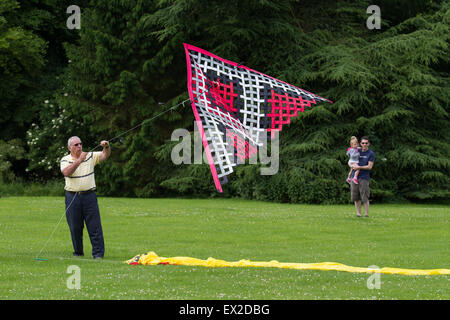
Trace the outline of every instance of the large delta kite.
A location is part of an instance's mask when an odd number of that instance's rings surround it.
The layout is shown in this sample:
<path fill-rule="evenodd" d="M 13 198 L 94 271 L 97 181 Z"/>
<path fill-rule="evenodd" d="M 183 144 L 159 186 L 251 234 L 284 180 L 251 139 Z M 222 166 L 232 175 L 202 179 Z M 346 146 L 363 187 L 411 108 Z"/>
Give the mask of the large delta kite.
<path fill-rule="evenodd" d="M 281 131 L 284 124 L 290 123 L 290 118 L 297 116 L 299 112 L 303 112 L 305 108 L 322 101 L 330 101 L 307 91 L 266 75 L 242 65 L 223 59 L 202 49 L 188 44 L 184 44 L 186 54 L 189 96 L 196 121 L 217 191 L 222 192 L 222 185 L 228 181 L 227 176 L 233 172 L 233 167 L 240 161 L 244 161 L 257 153 L 258 147 L 265 146 L 268 132 L 272 138 L 275 131 Z"/>

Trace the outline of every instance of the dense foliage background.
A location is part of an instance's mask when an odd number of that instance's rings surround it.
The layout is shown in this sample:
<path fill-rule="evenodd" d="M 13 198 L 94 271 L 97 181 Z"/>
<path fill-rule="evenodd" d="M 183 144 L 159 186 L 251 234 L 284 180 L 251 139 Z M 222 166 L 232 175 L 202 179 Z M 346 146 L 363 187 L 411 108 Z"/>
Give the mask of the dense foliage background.
<path fill-rule="evenodd" d="M 0 0 L 0 184 L 62 181 L 58 161 L 66 152 L 67 138 L 75 134 L 82 138 L 86 151 L 96 146 L 103 139 L 109 139 L 187 99 L 186 68 L 183 42 L 192 44 L 330 99 L 334 104 L 321 104 L 295 118 L 280 134 L 280 167 L 277 175 L 261 177 L 258 165 L 239 166 L 224 190 L 224 195 L 274 201 L 314 203 L 348 203 L 349 193 L 345 178 L 348 171 L 345 154 L 350 136 L 369 135 L 376 155 L 371 184 L 374 201 L 433 200 L 448 199 L 450 182 L 449 62 L 450 6 L 447 1 L 369 0 L 344 1 L 326 0 L 251 0 L 247 1 L 185 0 L 104 0 L 86 1 L 44 0 Z M 185 128 L 194 132 L 192 109 L 186 103 L 113 142 L 111 159 L 98 167 L 96 177 L 99 195 L 149 197 L 172 196 L 217 196 L 208 165 L 174 165 L 169 158 L 175 142 L 169 140 L 174 129 Z M 366 25 L 368 6 L 375 4 L 381 8 L 381 29 L 369 30 Z M 70 30 L 66 25 L 68 6 L 74 4 L 81 8 L 81 28 Z"/>

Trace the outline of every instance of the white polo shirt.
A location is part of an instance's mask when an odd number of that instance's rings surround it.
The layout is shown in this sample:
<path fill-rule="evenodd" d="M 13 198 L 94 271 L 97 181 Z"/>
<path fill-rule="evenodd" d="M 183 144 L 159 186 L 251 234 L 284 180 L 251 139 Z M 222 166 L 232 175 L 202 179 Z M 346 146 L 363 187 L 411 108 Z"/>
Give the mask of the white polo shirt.
<path fill-rule="evenodd" d="M 94 168 L 100 161 L 100 156 L 102 152 L 89 152 L 86 158 L 71 175 L 65 177 L 65 190 L 74 192 L 91 190 L 96 188 L 94 173 Z M 68 154 L 61 159 L 60 164 L 61 171 L 73 163 L 76 159 L 72 158 L 71 154 Z"/>

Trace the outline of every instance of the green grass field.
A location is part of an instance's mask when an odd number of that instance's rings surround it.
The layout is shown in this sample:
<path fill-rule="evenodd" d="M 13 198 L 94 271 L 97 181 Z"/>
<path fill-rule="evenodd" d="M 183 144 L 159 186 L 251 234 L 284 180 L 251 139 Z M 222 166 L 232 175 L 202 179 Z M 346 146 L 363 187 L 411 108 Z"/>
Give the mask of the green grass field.
<path fill-rule="evenodd" d="M 162 257 L 187 256 L 204 259 L 211 257 L 232 261 L 244 259 L 259 261 L 277 260 L 281 262 L 338 262 L 352 266 L 367 267 L 372 266 L 426 269 L 450 268 L 449 205 L 371 205 L 371 218 L 357 218 L 352 205 L 330 206 L 295 205 L 224 199 L 203 200 L 99 198 L 106 248 L 105 260 L 96 261 L 90 257 L 91 246 L 85 229 L 85 258 L 72 258 L 72 247 L 65 216 L 40 256 L 48 261 L 35 260 L 64 212 L 64 201 L 62 197 L 0 197 L 0 299 L 450 299 L 449 276 L 423 276 L 381 275 L 381 288 L 370 290 L 366 284 L 370 275 L 332 271 L 304 271 L 268 268 L 212 268 L 160 265 L 156 266 L 130 266 L 122 262 L 138 254 L 153 250 Z M 79 290 L 67 288 L 67 269 L 71 264 L 80 267 L 81 286 Z"/>

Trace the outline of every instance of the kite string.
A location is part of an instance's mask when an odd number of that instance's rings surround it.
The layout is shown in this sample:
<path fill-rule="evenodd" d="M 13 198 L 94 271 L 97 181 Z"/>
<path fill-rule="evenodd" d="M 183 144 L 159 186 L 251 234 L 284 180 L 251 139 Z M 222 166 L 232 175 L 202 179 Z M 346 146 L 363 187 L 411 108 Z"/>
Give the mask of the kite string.
<path fill-rule="evenodd" d="M 43 246 L 36 257 L 36 259 L 39 258 L 42 252 L 45 248 L 50 240 L 57 229 L 63 218 L 65 214 L 66 216 L 67 211 L 70 207 L 75 199 L 77 195 L 77 193 L 75 193 L 75 194 L 63 215 L 62 214 L 59 220 L 53 230 L 46 242 L 45 242 Z"/>
<path fill-rule="evenodd" d="M 113 141 L 126 134 L 136 129 L 141 126 L 146 122 L 147 122 L 151 121 L 164 114 L 172 110 L 181 105 L 185 106 L 184 105 L 184 103 L 191 99 L 187 99 L 183 101 L 174 106 L 169 109 L 158 114 L 152 117 L 153 118 L 146 119 L 139 124 L 131 128 L 108 140 L 109 142 Z M 67 207 L 65 211 L 61 216 L 49 237 L 41 249 L 36 257 L 36 259 L 38 259 L 42 252 L 44 250 L 56 231 L 64 216 L 65 214 L 66 216 L 68 211 L 78 194 L 78 192 L 77 191 L 72 199 L 72 200 Z M 102 145 L 99 144 L 88 152 L 92 152 L 96 149 Z"/>
<path fill-rule="evenodd" d="M 168 109 L 158 114 L 151 118 L 146 119 L 139 124 L 127 130 L 112 138 L 106 141 L 111 142 L 128 133 L 138 128 L 144 124 L 145 123 L 151 121 L 160 116 L 176 108 L 181 105 L 184 105 L 184 103 L 190 100 L 189 98 Z M 101 146 L 100 144 L 96 146 L 96 147 L 89 151 L 90 152 L 94 151 L 96 149 Z"/>

